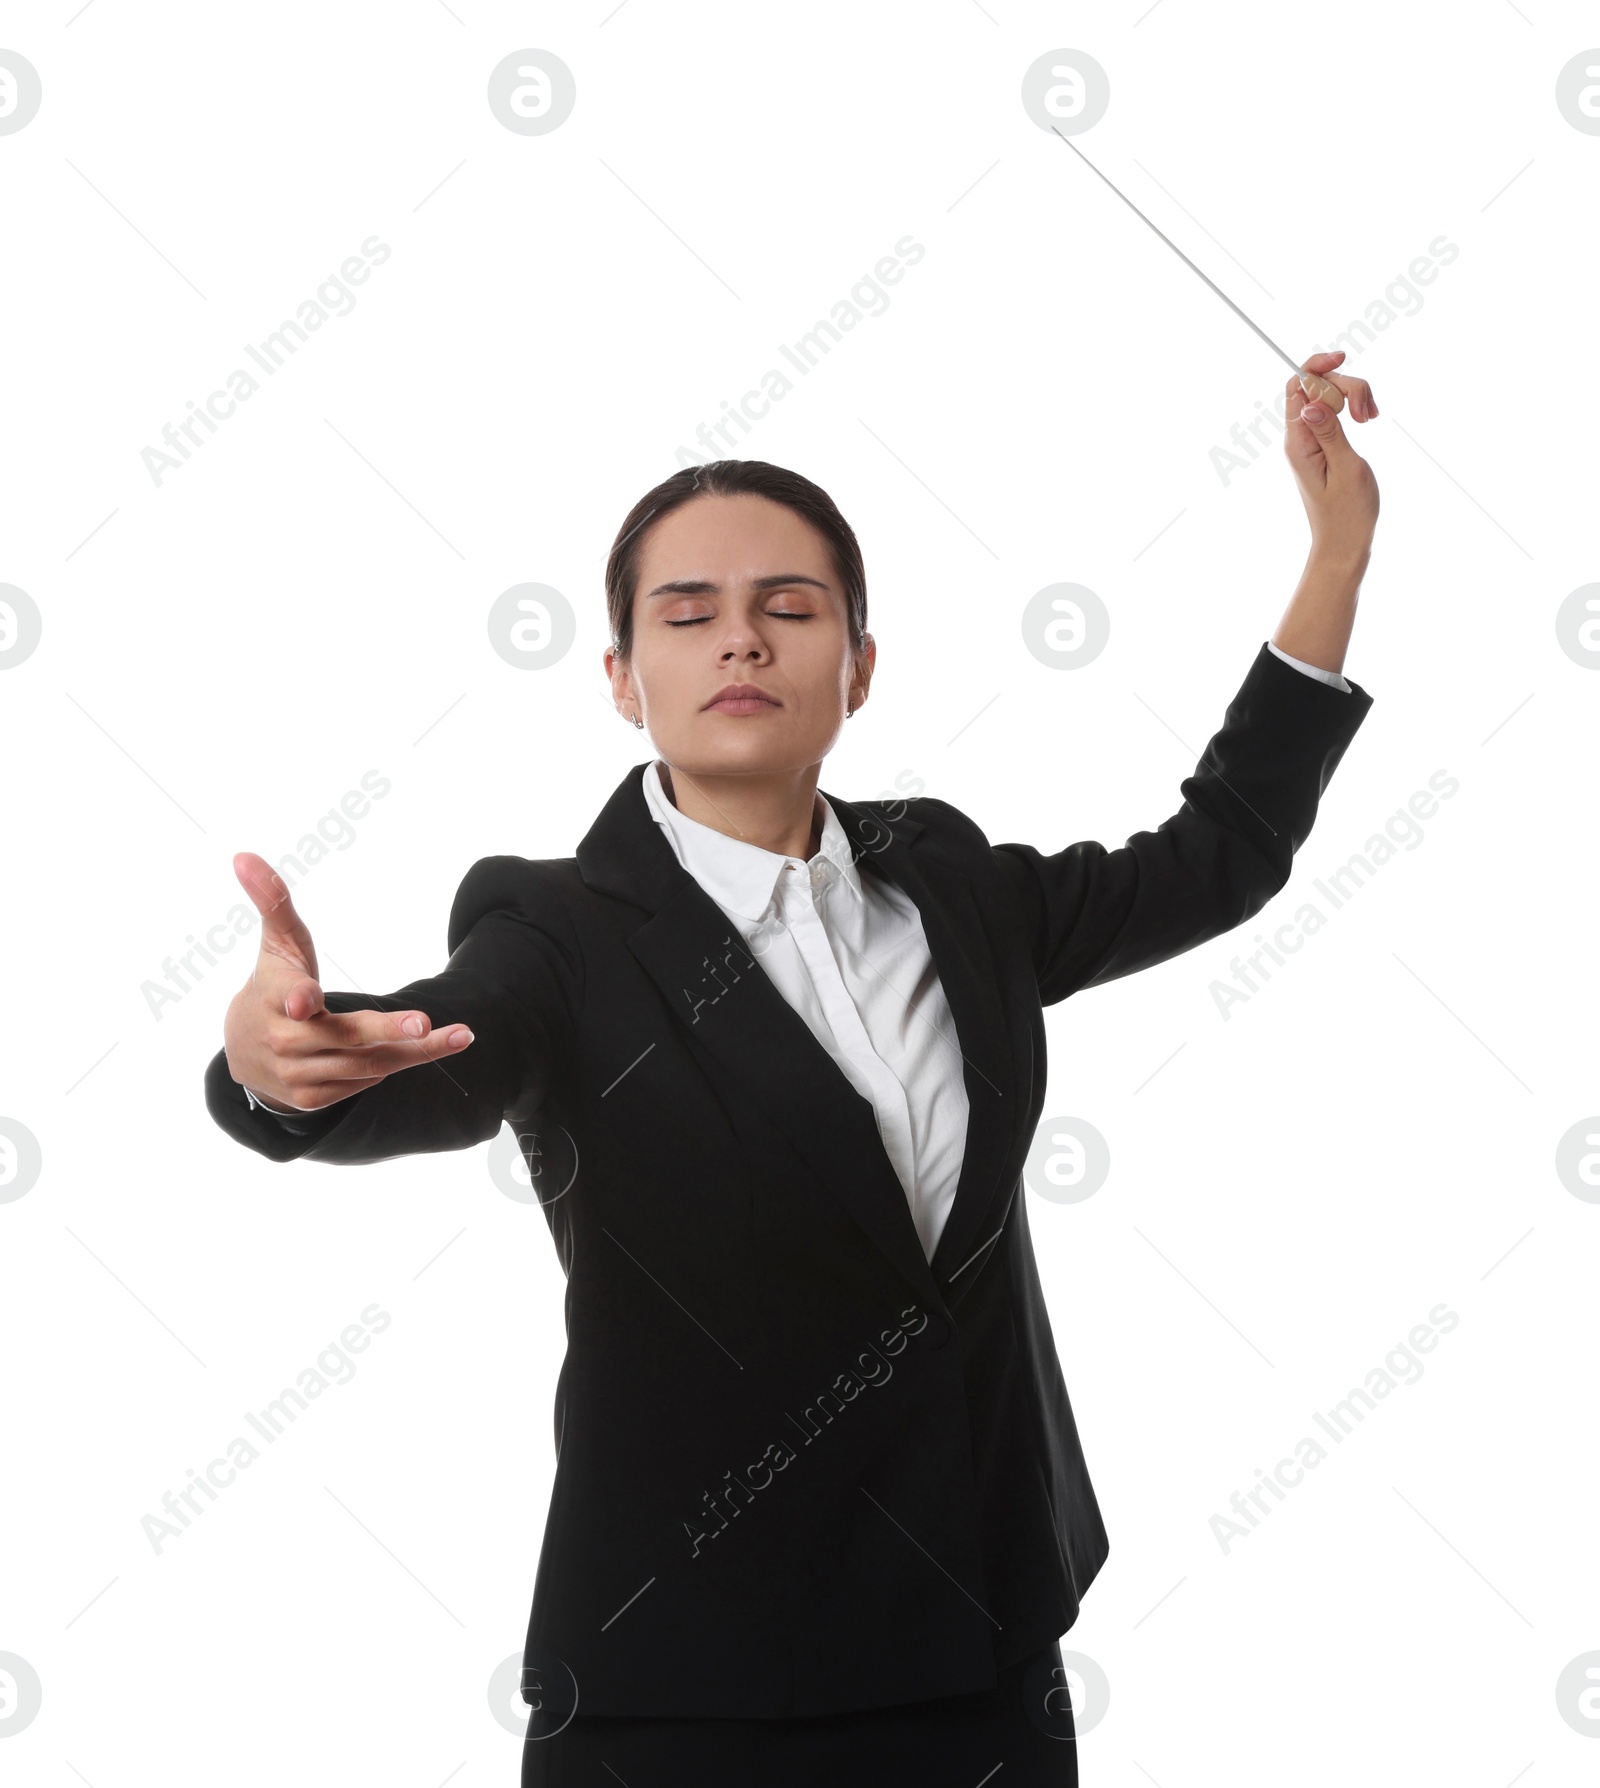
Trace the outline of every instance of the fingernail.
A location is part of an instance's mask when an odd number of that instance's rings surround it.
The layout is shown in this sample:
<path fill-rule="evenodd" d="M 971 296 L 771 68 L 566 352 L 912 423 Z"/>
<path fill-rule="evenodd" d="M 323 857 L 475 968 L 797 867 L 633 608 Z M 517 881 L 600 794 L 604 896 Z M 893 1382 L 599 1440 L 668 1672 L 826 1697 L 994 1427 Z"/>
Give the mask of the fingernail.
<path fill-rule="evenodd" d="M 474 1041 L 474 1034 L 467 1027 L 459 1027 L 452 1034 L 452 1045 L 457 1048 L 462 1048 Z"/>
<path fill-rule="evenodd" d="M 1320 423 L 1326 420 L 1328 412 L 1320 403 L 1313 402 L 1305 406 L 1301 412 L 1301 419 L 1312 424 Z"/>
<path fill-rule="evenodd" d="M 402 1030 L 408 1035 L 414 1038 L 420 1038 L 424 1033 L 425 1027 L 424 1022 L 420 1017 L 413 1015 L 406 1018 L 402 1024 Z"/>

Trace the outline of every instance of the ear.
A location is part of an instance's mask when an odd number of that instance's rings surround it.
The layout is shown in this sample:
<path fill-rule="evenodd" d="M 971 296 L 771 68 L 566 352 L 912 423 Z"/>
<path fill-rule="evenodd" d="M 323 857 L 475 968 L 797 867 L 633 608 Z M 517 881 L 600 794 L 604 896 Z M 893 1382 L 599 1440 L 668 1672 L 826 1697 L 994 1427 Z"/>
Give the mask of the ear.
<path fill-rule="evenodd" d="M 872 636 L 869 632 L 865 637 L 865 644 L 861 651 L 855 654 L 851 687 L 851 706 L 859 707 L 868 694 L 875 665 L 876 648 Z"/>

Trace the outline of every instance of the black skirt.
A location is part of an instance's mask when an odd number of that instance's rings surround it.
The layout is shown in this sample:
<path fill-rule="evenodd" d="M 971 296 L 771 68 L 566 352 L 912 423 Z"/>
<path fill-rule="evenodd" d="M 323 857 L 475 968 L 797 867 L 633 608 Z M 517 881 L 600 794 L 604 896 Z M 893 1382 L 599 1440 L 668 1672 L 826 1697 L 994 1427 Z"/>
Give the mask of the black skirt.
<path fill-rule="evenodd" d="M 1078 1788 L 1078 1771 L 1071 1705 L 1058 1642 L 1001 1671 L 994 1690 L 824 1717 L 764 1720 L 574 1715 L 557 1734 L 524 1742 L 520 1788 L 660 1788 L 681 1782 L 703 1788 L 924 1788 Z"/>

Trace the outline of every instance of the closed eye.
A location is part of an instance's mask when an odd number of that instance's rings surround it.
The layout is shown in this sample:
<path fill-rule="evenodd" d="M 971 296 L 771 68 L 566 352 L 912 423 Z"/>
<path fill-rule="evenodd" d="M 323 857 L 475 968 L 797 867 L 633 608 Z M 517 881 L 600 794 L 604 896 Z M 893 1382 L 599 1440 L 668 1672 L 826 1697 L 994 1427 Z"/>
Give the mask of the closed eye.
<path fill-rule="evenodd" d="M 811 611 L 765 611 L 774 618 L 810 619 L 817 618 Z M 682 627 L 696 625 L 711 620 L 712 616 L 702 616 L 679 620 L 669 620 L 666 624 L 672 627 Z"/>

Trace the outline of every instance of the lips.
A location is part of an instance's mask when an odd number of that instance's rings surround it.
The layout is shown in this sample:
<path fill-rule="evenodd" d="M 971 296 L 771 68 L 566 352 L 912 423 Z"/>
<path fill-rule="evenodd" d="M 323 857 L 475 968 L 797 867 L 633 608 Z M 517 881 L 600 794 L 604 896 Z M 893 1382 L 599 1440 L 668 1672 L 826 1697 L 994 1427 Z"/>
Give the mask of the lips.
<path fill-rule="evenodd" d="M 724 687 L 706 706 L 706 710 L 733 715 L 742 715 L 776 710 L 781 704 L 757 686 L 750 684 L 735 684 Z"/>

